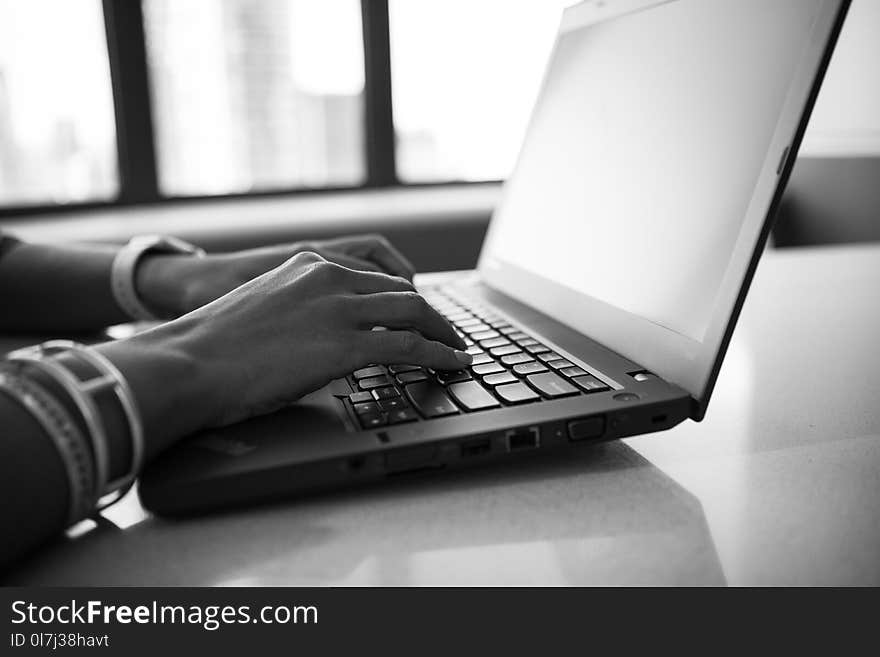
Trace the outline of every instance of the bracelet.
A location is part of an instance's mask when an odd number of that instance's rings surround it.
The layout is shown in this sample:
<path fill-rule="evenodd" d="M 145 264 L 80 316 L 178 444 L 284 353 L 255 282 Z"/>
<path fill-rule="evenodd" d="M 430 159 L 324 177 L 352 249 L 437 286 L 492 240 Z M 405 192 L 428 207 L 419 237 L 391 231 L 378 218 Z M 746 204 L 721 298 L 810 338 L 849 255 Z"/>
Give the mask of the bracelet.
<path fill-rule="evenodd" d="M 20 374 L 20 366 L 11 363 L 0 365 L 0 389 L 17 401 L 33 416 L 53 442 L 59 454 L 67 474 L 69 494 L 67 525 L 71 525 L 91 514 L 96 493 L 94 466 L 87 440 L 61 404 L 44 388 Z"/>
<path fill-rule="evenodd" d="M 93 348 L 67 340 L 54 340 L 32 347 L 19 350 L 7 355 L 8 360 L 29 363 L 47 374 L 62 387 L 72 400 L 85 422 L 92 444 L 96 470 L 95 505 L 100 510 L 119 500 L 132 486 L 143 464 L 144 447 L 143 422 L 133 394 L 125 378 L 112 362 Z M 106 430 L 96 403 L 96 394 L 111 387 L 124 413 L 128 425 L 132 456 L 129 474 L 109 482 L 109 460 Z M 99 376 L 83 381 L 55 358 L 59 353 L 73 353 L 96 369 Z"/>
<path fill-rule="evenodd" d="M 129 474 L 107 484 L 108 490 L 127 489 L 132 485 L 143 465 L 144 453 L 144 439 L 143 422 L 132 391 L 127 381 L 117 367 L 105 356 L 95 349 L 72 341 L 64 340 L 53 340 L 42 344 L 41 347 L 45 350 L 53 349 L 72 352 L 95 367 L 103 376 L 91 380 L 83 384 L 97 391 L 112 387 L 115 395 L 126 417 L 131 445 L 131 462 Z"/>
<path fill-rule="evenodd" d="M 114 297 L 120 308 L 134 320 L 151 321 L 161 319 L 146 307 L 138 295 L 135 284 L 135 274 L 137 266 L 142 256 L 149 252 L 188 254 L 198 257 L 205 257 L 205 251 L 180 239 L 169 236 L 154 235 L 134 236 L 116 255 L 111 266 L 111 286 Z"/>

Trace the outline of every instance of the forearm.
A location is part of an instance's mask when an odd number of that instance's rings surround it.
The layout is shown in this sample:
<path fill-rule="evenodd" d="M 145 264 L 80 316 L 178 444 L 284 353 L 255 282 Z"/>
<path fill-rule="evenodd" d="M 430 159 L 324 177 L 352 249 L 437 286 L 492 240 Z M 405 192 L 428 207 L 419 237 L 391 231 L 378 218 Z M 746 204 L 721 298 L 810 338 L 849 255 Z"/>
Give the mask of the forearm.
<path fill-rule="evenodd" d="M 129 319 L 118 306 L 112 293 L 110 273 L 117 247 L 90 246 L 74 247 L 21 243 L 0 258 L 0 307 L 4 308 L 0 316 L 0 331 L 37 331 L 41 332 L 66 331 L 92 331 L 125 321 Z"/>

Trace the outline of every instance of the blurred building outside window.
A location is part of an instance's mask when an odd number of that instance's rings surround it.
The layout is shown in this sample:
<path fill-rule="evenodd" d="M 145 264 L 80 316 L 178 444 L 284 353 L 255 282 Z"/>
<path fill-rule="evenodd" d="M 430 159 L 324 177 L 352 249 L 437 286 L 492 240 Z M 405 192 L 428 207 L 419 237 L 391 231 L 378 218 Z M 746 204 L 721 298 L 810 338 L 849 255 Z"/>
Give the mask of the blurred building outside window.
<path fill-rule="evenodd" d="M 46 205 L 111 199 L 117 194 L 118 184 L 115 121 L 104 25 L 100 0 L 0 0 L 0 205 Z"/>
<path fill-rule="evenodd" d="M 143 0 L 145 30 L 158 157 L 160 190 L 167 195 L 191 195 L 237 193 L 259 190 L 360 185 L 365 177 L 363 122 L 363 44 L 359 0 Z"/>

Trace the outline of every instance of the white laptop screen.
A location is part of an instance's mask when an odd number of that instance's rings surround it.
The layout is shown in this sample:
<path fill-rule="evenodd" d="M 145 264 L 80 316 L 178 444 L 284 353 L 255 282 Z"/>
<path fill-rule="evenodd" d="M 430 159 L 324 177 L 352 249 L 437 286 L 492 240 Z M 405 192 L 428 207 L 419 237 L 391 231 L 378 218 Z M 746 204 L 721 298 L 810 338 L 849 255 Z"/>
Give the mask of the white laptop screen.
<path fill-rule="evenodd" d="M 602 18 L 600 10 L 586 4 L 567 10 L 515 171 L 507 183 L 481 257 L 481 268 L 506 292 L 591 335 L 591 323 L 580 301 L 587 298 L 648 322 L 695 344 L 704 342 L 717 310 L 718 299 L 759 184 L 804 54 L 815 47 L 813 32 L 822 0 L 678 0 Z M 569 301 L 563 308 L 548 296 L 549 285 Z M 491 275 L 492 270 L 519 271 L 516 276 Z M 632 358 L 641 355 L 618 345 L 611 345 Z M 783 150 L 774 155 L 772 178 Z M 525 280 L 543 281 L 541 285 L 522 285 Z"/>

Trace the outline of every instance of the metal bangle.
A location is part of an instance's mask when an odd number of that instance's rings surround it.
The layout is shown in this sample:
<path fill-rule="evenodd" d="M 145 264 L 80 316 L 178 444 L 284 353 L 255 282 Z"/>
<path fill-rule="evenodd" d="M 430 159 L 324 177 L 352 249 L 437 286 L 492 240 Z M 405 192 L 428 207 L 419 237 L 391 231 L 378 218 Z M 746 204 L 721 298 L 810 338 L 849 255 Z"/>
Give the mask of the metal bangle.
<path fill-rule="evenodd" d="M 10 363 L 5 365 L 0 364 L 0 388 L 25 408 L 40 425 L 53 442 L 63 463 L 68 479 L 69 498 L 67 520 L 69 526 L 88 516 L 94 507 L 96 484 L 94 476 L 94 464 L 87 440 L 61 404 L 44 388 L 20 373 L 20 366 Z"/>
<path fill-rule="evenodd" d="M 109 462 L 106 434 L 103 423 L 95 402 L 88 392 L 80 387 L 80 381 L 64 367 L 50 360 L 46 359 L 37 346 L 8 353 L 6 357 L 9 361 L 27 363 L 43 371 L 62 387 L 76 407 L 87 427 L 94 457 L 96 475 L 94 504 L 97 506 L 107 483 Z"/>
<path fill-rule="evenodd" d="M 94 450 L 98 482 L 95 505 L 98 512 L 122 498 L 134 483 L 143 464 L 145 447 L 144 442 L 143 422 L 133 393 L 126 379 L 114 364 L 94 348 L 68 340 L 52 340 L 33 347 L 26 348 L 7 355 L 10 360 L 26 361 L 40 368 L 58 382 L 72 398 L 88 427 Z M 106 430 L 93 395 L 108 389 L 112 390 L 124 413 L 128 427 L 131 450 L 131 463 L 129 473 L 109 482 L 109 456 Z M 64 353 L 72 353 L 93 367 L 100 374 L 90 379 L 81 379 L 54 358 Z"/>
<path fill-rule="evenodd" d="M 107 358 L 94 348 L 70 341 L 62 340 L 52 340 L 41 345 L 45 349 L 67 350 L 76 354 L 105 374 L 99 379 L 93 379 L 83 384 L 91 388 L 94 382 L 96 392 L 107 387 L 107 377 L 112 378 L 113 391 L 125 415 L 128 424 L 132 455 L 129 474 L 107 483 L 108 492 L 113 490 L 130 487 L 140 471 L 143 464 L 144 454 L 144 435 L 142 418 L 133 393 L 127 381 L 117 367 Z"/>
<path fill-rule="evenodd" d="M 132 238 L 115 256 L 111 266 L 110 279 L 111 289 L 118 306 L 132 319 L 138 321 L 152 321 L 161 319 L 146 307 L 139 296 L 135 284 L 135 273 L 140 259 L 146 254 L 152 252 L 172 254 L 190 255 L 203 258 L 206 254 L 204 250 L 172 236 L 154 235 L 140 235 Z"/>

